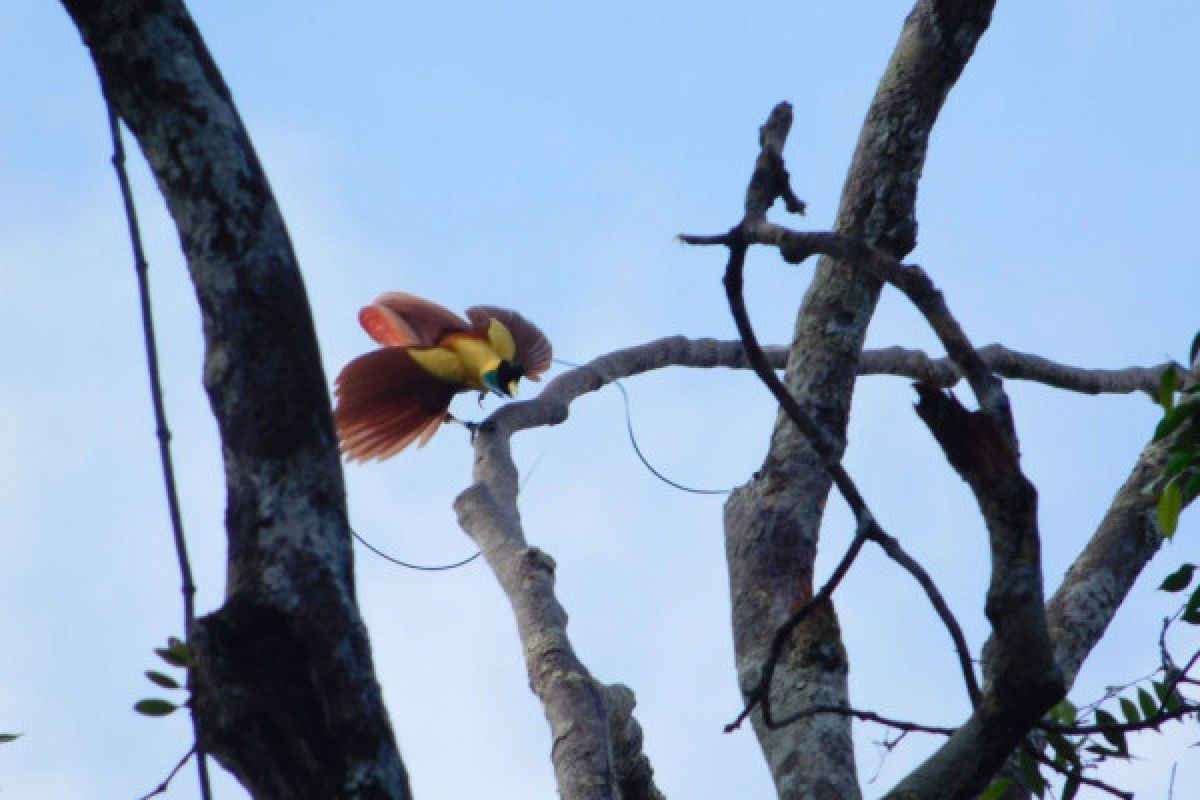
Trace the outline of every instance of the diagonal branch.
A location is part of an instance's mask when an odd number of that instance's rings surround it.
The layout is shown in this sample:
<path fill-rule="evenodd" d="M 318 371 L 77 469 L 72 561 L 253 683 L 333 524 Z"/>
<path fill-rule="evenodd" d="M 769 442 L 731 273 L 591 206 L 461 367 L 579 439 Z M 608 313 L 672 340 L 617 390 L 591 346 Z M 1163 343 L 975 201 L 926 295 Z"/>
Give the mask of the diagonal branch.
<path fill-rule="evenodd" d="M 783 727 L 771 714 L 771 683 L 777 665 L 792 632 L 815 606 L 828 604 L 831 594 L 853 562 L 865 539 L 874 541 L 918 579 L 953 638 L 970 699 L 977 706 L 980 696 L 966 642 L 960 627 L 926 572 L 881 528 L 842 464 L 837 448 L 826 431 L 810 417 L 776 375 L 758 341 L 746 309 L 743 292 L 745 256 L 752 238 L 743 233 L 765 225 L 765 215 L 777 196 L 790 197 L 789 209 L 802 208 L 791 192 L 781 153 L 792 119 L 791 105 L 783 102 L 775 107 L 760 132 L 761 151 L 747 189 L 744 220 L 723 237 L 703 237 L 705 243 L 722 242 L 730 251 L 724 277 L 727 298 L 750 364 L 794 424 L 802 431 L 856 518 L 858 532 L 849 550 L 821 591 L 794 613 L 775 632 L 757 683 L 746 692 L 747 702 L 738 719 L 739 723 L 755 706 L 761 706 L 764 725 L 768 728 Z M 979 375 L 978 358 L 963 357 L 959 362 L 975 384 L 988 387 L 996 380 L 989 374 Z M 948 347 L 956 353 L 964 348 L 950 336 L 957 335 L 970 353 L 974 353 L 955 324 L 943 323 Z M 695 243 L 699 237 L 680 236 L 684 242 Z M 1007 399 L 1001 394 L 1002 402 L 996 406 L 1007 411 Z M 927 289 L 925 295 L 940 295 Z"/>
<path fill-rule="evenodd" d="M 769 729 L 782 726 L 772 718 L 770 693 L 775 669 L 792 632 L 808 612 L 806 607 L 826 603 L 852 561 L 863 541 L 868 539 L 879 543 L 887 554 L 913 574 L 926 592 L 953 640 L 972 705 L 978 705 L 980 695 L 968 646 L 959 625 L 927 573 L 913 559 L 903 552 L 897 540 L 885 532 L 871 513 L 855 484 L 844 468 L 827 434 L 806 413 L 776 375 L 763 352 L 749 319 L 742 292 L 744 263 L 747 245 L 738 241 L 736 232 L 730 235 L 730 256 L 724 277 L 728 300 L 751 365 L 791 419 L 809 440 L 856 519 L 859 530 L 849 552 L 831 578 L 817 595 L 780 626 L 772 640 L 757 683 L 745 693 L 747 701 L 739 720 L 757 705 L 761 705 L 764 723 Z M 767 182 L 751 180 L 751 188 Z M 769 160 L 760 158 L 760 168 Z"/>
<path fill-rule="evenodd" d="M 536 399 L 508 404 L 489 416 L 480 426 L 475 442 L 474 484 L 457 497 L 455 505 L 461 525 L 479 547 L 513 607 L 532 688 L 540 700 L 554 736 L 552 756 L 560 795 L 567 800 L 579 798 L 659 798 L 649 763 L 642 752 L 640 728 L 632 716 L 633 694 L 623 686 L 604 686 L 593 677 L 575 653 L 566 631 L 566 614 L 554 593 L 554 560 L 526 542 L 517 505 L 518 477 L 509 446 L 512 435 L 531 427 L 559 424 L 566 419 L 570 403 L 582 394 L 597 390 L 617 379 L 673 364 L 693 366 L 738 366 L 745 362 L 741 348 L 709 340 L 693 341 L 674 336 L 604 356 L 552 379 Z"/>
<path fill-rule="evenodd" d="M 1165 465 L 1171 440 L 1167 438 L 1149 445 L 1142 451 L 1129 477 L 1116 493 L 1104 517 L 1089 541 L 1066 573 L 1061 584 L 1047 604 L 1046 613 L 1057 662 L 1069 687 L 1087 657 L 1099 641 L 1137 578 L 1163 542 L 1155 514 L 1156 496 L 1144 489 L 1160 476 Z"/>
<path fill-rule="evenodd" d="M 549 555 L 525 542 L 515 504 L 503 487 L 504 478 L 477 469 L 477 482 L 457 498 L 455 505 L 461 526 L 475 541 L 512 604 L 533 690 L 541 700 L 554 738 L 552 755 L 560 796 L 566 800 L 622 797 L 613 746 L 609 689 L 595 680 L 575 654 L 566 632 L 567 615 L 554 594 L 555 563 Z M 491 433 L 481 433 L 476 440 L 477 461 L 494 463 L 508 458 L 506 439 Z"/>
<path fill-rule="evenodd" d="M 498 441 L 488 444 L 487 436 L 509 439 L 523 429 L 559 424 L 566 419 L 570 404 L 585 393 L 597 391 L 612 382 L 651 370 L 673 366 L 696 368 L 748 368 L 749 360 L 743 342 L 696 339 L 674 336 L 617 351 L 595 359 L 584 366 L 565 372 L 547 384 L 543 392 L 533 399 L 504 406 L 483 423 L 481 436 L 476 444 L 480 462 L 494 462 L 496 466 L 488 469 L 491 476 L 486 482 L 509 494 L 509 513 L 516 519 L 515 493 L 516 471 L 506 445 L 501 455 Z M 882 351 L 867 351 L 864 360 L 864 370 L 923 377 L 928 364 L 948 381 L 955 381 L 957 373 L 950 362 L 944 359 L 935 361 L 919 353 L 890 348 Z M 925 589 L 935 607 L 945 606 L 936 587 L 916 562 L 904 553 L 895 539 L 882 532 L 875 540 L 895 560 L 912 573 Z M 829 596 L 867 538 L 863 536 L 847 553 L 845 566 L 837 569 L 824 588 L 813 597 L 813 601 Z M 960 662 L 969 661 L 969 650 L 947 607 L 938 612 L 951 621 L 946 625 L 956 640 Z M 783 638 L 818 606 L 818 602 L 809 602 L 797 609 L 795 619 L 783 632 Z M 782 368 L 784 357 L 783 349 L 771 347 L 763 352 L 772 369 Z M 460 514 L 485 501 L 465 492 L 458 502 Z M 474 519 L 470 524 L 478 531 L 485 523 Z M 498 548 L 504 543 L 501 536 L 493 546 Z M 964 667 L 964 674 L 971 674 L 969 667 Z"/>
<path fill-rule="evenodd" d="M 993 0 L 916 0 L 866 114 L 841 195 L 835 227 L 899 256 L 910 251 L 916 240 L 915 199 L 929 141 L 943 105 L 989 24 Z M 726 548 L 732 603 L 732 626 L 739 682 L 744 690 L 755 682 L 771 639 L 796 602 L 810 594 L 821 523 L 832 482 L 820 458 L 788 415 L 779 413 L 764 462 L 752 479 L 733 493 L 725 507 Z M 833 439 L 839 456 L 843 448 L 858 360 L 881 287 L 873 277 L 822 259 L 799 308 L 784 381 L 800 403 Z M 756 717 L 755 730 L 781 798 L 822 796 L 859 797 L 849 721 L 824 715 L 779 732 L 766 728 Z M 789 705 L 848 704 L 848 664 L 833 607 L 811 617 L 796 631 L 775 690 Z"/>
<path fill-rule="evenodd" d="M 902 264 L 894 257 L 859 238 L 838 233 L 798 233 L 766 221 L 765 214 L 787 183 L 781 152 L 791 120 L 790 105 L 779 104 L 760 133 L 761 153 L 748 189 L 745 218 L 725 236 L 680 236 L 685 243 L 726 246 L 730 252 L 725 274 L 726 294 L 751 364 L 820 459 L 859 522 L 860 531 L 878 528 L 843 469 L 824 429 L 812 421 L 768 365 L 750 325 L 741 292 L 746 251 L 754 243 L 776 246 L 786 261 L 797 264 L 818 252 L 899 288 L 921 312 L 974 392 L 981 411 L 968 413 L 956 400 L 930 387 L 919 385 L 918 412 L 937 438 L 952 465 L 974 491 L 988 531 L 993 566 L 986 611 L 993 626 L 995 647 L 984 653 L 991 680 L 985 699 L 951 740 L 898 787 L 896 792 L 947 792 L 946 774 L 956 775 L 948 790 L 955 795 L 979 790 L 1023 738 L 1025 732 L 1066 690 L 1053 656 L 1042 601 L 1040 546 L 1036 516 L 1036 491 L 1020 469 L 1018 445 L 1010 405 L 1000 379 L 992 373 L 949 310 L 943 296 L 920 267 Z M 765 724 L 770 727 L 770 670 L 764 669 L 763 679 L 749 692 L 750 703 L 761 702 Z M 777 636 L 766 665 L 775 666 Z"/>

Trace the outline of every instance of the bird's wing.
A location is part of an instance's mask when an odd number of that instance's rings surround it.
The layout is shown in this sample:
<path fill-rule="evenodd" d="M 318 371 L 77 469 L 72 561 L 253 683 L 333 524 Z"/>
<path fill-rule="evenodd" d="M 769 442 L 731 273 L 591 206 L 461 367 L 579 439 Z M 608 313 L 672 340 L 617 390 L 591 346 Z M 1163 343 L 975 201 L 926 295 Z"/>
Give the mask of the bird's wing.
<path fill-rule="evenodd" d="M 441 306 L 411 294 L 399 292 L 387 292 L 382 294 L 371 304 L 362 308 L 359 313 L 359 320 L 362 326 L 375 341 L 386 346 L 432 346 L 447 332 L 465 331 L 469 329 L 469 324 L 456 314 Z"/>
<path fill-rule="evenodd" d="M 512 335 L 516 348 L 515 360 L 524 367 L 526 377 L 536 381 L 552 364 L 552 346 L 542 331 L 517 312 L 506 309 L 487 306 L 476 306 L 467 310 L 467 315 L 473 325 L 473 331 L 486 338 L 490 320 L 495 319 L 505 326 Z"/>
<path fill-rule="evenodd" d="M 413 360 L 405 348 L 385 347 L 356 358 L 343 369 L 336 381 L 337 406 L 335 416 L 342 450 L 350 460 L 386 459 L 398 453 L 414 441 L 424 445 L 445 419 L 450 401 L 460 386 L 434 377 Z"/>

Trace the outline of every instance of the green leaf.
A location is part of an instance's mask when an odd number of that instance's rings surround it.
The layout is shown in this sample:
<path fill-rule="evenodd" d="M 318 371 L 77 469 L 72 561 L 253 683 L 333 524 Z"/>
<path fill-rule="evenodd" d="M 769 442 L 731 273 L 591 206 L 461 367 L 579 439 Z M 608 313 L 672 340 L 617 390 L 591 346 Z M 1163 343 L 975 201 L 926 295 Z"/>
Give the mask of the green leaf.
<path fill-rule="evenodd" d="M 1200 474 L 1192 476 L 1188 481 L 1183 492 L 1185 501 L 1189 502 L 1200 494 Z"/>
<path fill-rule="evenodd" d="M 163 688 L 172 689 L 179 689 L 181 687 L 178 681 L 170 676 L 156 671 L 150 670 L 145 672 L 146 677 L 152 682 Z"/>
<path fill-rule="evenodd" d="M 1190 417 L 1193 405 L 1189 403 L 1169 408 L 1156 427 L 1151 441 L 1157 442 L 1172 433 Z"/>
<path fill-rule="evenodd" d="M 1200 425 L 1196 424 L 1200 416 L 1200 398 L 1190 398 L 1187 403 L 1178 405 L 1185 420 L 1191 420 L 1189 425 L 1176 433 L 1176 437 L 1170 449 L 1172 453 L 1194 452 L 1200 448 Z"/>
<path fill-rule="evenodd" d="M 144 715 L 156 717 L 166 716 L 174 712 L 179 706 L 169 701 L 155 698 L 148 698 L 137 702 L 134 706 L 134 710 Z"/>
<path fill-rule="evenodd" d="M 1050 715 L 1066 725 L 1074 725 L 1076 720 L 1076 708 L 1071 701 L 1064 699 L 1050 710 Z"/>
<path fill-rule="evenodd" d="M 1018 754 L 1018 762 L 1027 788 L 1041 798 L 1043 797 L 1048 784 L 1042 776 L 1036 764 L 1025 750 L 1021 749 Z"/>
<path fill-rule="evenodd" d="M 14 741 L 19 738 L 22 734 L 0 734 L 0 743 L 8 743 Z"/>
<path fill-rule="evenodd" d="M 1178 386 L 1178 379 L 1179 377 L 1174 364 L 1170 364 L 1163 371 L 1160 377 L 1157 399 L 1159 405 L 1168 411 L 1172 408 L 1174 401 L 1174 394 Z"/>
<path fill-rule="evenodd" d="M 1102 726 L 1101 735 L 1123 755 L 1129 753 L 1124 732 L 1117 727 L 1119 723 L 1113 715 L 1103 710 L 1096 710 L 1095 715 L 1097 724 Z"/>
<path fill-rule="evenodd" d="M 175 667 L 186 668 L 191 664 L 191 654 L 188 645 L 176 637 L 168 637 L 167 648 L 155 648 L 154 652 L 168 664 Z"/>
<path fill-rule="evenodd" d="M 1140 713 L 1135 703 L 1127 698 L 1123 697 L 1119 699 L 1119 704 L 1126 721 L 1130 723 L 1136 723 L 1140 721 Z"/>
<path fill-rule="evenodd" d="M 1175 477 L 1200 460 L 1200 453 L 1194 452 L 1190 450 L 1176 453 L 1169 458 L 1163 472 L 1164 477 L 1169 478 Z"/>
<path fill-rule="evenodd" d="M 1193 577 L 1195 565 L 1190 563 L 1185 563 L 1165 578 L 1159 588 L 1160 590 L 1168 592 L 1178 592 L 1187 588 Z"/>
<path fill-rule="evenodd" d="M 1078 760 L 1077 746 L 1064 736 L 1054 731 L 1046 731 L 1047 742 L 1051 745 L 1055 753 L 1055 761 L 1061 764 L 1070 763 L 1075 764 Z"/>
<path fill-rule="evenodd" d="M 1197 586 L 1192 592 L 1188 600 L 1184 605 L 1184 609 L 1180 618 L 1189 624 L 1197 624 L 1200 619 L 1200 586 Z"/>
<path fill-rule="evenodd" d="M 1161 705 L 1163 711 L 1174 711 L 1178 709 L 1182 706 L 1182 698 L 1177 689 L 1168 693 L 1167 685 L 1168 681 L 1153 681 L 1152 685 Z"/>
<path fill-rule="evenodd" d="M 1008 778 L 1000 778 L 989 785 L 987 789 L 980 795 L 979 800 L 999 800 L 1013 787 L 1014 783 L 1012 779 Z"/>
<path fill-rule="evenodd" d="M 1138 701 L 1144 716 L 1148 718 L 1154 716 L 1158 710 L 1158 704 L 1150 693 L 1144 688 L 1138 689 Z"/>
<path fill-rule="evenodd" d="M 1158 522 L 1163 537 L 1169 539 L 1173 536 L 1177 528 L 1179 515 L 1182 509 L 1182 492 L 1177 483 L 1172 482 L 1167 485 L 1159 499 L 1157 510 Z"/>
<path fill-rule="evenodd" d="M 155 648 L 154 652 L 165 662 L 170 665 L 176 667 L 185 668 L 188 666 L 188 662 L 177 654 L 169 649 L 165 648 Z"/>

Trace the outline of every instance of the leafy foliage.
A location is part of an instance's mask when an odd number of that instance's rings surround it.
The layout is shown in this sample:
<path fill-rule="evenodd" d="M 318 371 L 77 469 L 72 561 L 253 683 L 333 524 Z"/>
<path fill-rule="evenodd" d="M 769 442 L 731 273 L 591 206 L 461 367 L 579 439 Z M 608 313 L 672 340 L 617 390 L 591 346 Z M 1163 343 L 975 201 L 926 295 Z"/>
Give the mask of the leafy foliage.
<path fill-rule="evenodd" d="M 1175 595 L 1192 590 L 1165 622 L 1161 639 L 1163 665 L 1151 675 L 1123 686 L 1110 687 L 1101 699 L 1080 709 L 1065 699 L 1049 711 L 1042 727 L 1049 756 L 1036 759 L 1033 745 L 1019 754 L 1021 784 L 1040 799 L 1053 794 L 1049 781 L 1040 773 L 1038 760 L 1065 778 L 1057 798 L 1068 800 L 1075 797 L 1087 778 L 1086 773 L 1110 759 L 1127 760 L 1133 759 L 1130 744 L 1137 734 L 1146 731 L 1159 732 L 1165 723 L 1200 719 L 1200 706 L 1183 697 L 1180 688 L 1200 684 L 1188 671 L 1200 661 L 1200 654 L 1189 659 L 1185 668 L 1180 669 L 1167 650 L 1166 633 L 1175 621 L 1200 626 L 1200 583 L 1195 582 L 1197 566 L 1187 562 L 1168 575 L 1158 587 L 1161 591 Z M 1003 778 L 994 782 L 981 797 L 986 798 L 1003 798 L 1014 783 Z M 1107 786 L 1115 796 L 1125 796 L 1120 790 Z"/>
<path fill-rule="evenodd" d="M 169 666 L 176 669 L 189 669 L 191 662 L 191 653 L 186 643 L 176 637 L 168 637 L 167 647 L 155 648 L 154 652 Z M 181 707 L 180 703 L 158 698 L 145 698 L 134 704 L 134 710 L 143 715 L 153 717 L 167 716 Z M 186 678 L 182 681 L 166 673 L 155 670 L 147 670 L 144 675 L 158 687 L 171 690 L 186 690 Z"/>
<path fill-rule="evenodd" d="M 1196 381 L 1194 374 L 1177 365 L 1173 365 L 1163 371 L 1155 400 L 1163 408 L 1163 415 L 1154 432 L 1153 441 L 1159 441 L 1172 436 L 1168 460 L 1161 477 L 1150 488 L 1158 493 L 1157 515 L 1161 533 L 1167 539 L 1175 534 L 1181 512 L 1200 492 L 1200 382 Z M 1192 345 L 1190 358 L 1194 361 L 1200 338 L 1199 333 Z"/>

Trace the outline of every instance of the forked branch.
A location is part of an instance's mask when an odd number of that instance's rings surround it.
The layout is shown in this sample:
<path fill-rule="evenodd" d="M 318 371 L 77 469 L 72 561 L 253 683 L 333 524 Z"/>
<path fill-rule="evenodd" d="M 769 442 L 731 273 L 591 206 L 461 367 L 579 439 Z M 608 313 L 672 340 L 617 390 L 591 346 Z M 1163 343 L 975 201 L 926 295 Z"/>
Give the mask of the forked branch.
<path fill-rule="evenodd" d="M 858 521 L 860 533 L 883 534 L 840 462 L 827 434 L 810 418 L 769 366 L 751 326 L 742 295 L 745 255 L 751 243 L 775 246 L 788 263 L 799 263 L 815 253 L 826 255 L 845 268 L 861 270 L 901 290 L 920 311 L 973 391 L 981 410 L 969 413 L 950 396 L 930 387 L 918 387 L 922 397 L 918 409 L 956 470 L 973 488 L 988 527 L 992 558 L 992 576 L 988 594 L 988 615 L 994 627 L 996 646 L 984 657 L 991 677 L 987 694 L 970 719 L 939 752 L 901 785 L 906 792 L 928 783 L 929 775 L 956 771 L 959 776 L 953 794 L 978 790 L 1020 741 L 1026 729 L 1064 693 L 1063 680 L 1053 658 L 1043 605 L 1035 491 L 1019 467 L 1019 451 L 1010 405 L 999 378 L 992 373 L 949 310 L 942 295 L 920 267 L 905 264 L 861 239 L 836 233 L 801 233 L 770 223 L 765 215 L 788 181 L 781 153 L 792 118 L 789 104 L 778 105 L 760 132 L 760 153 L 747 192 L 745 218 L 725 235 L 680 237 L 685 243 L 726 246 L 730 250 L 724 280 L 730 307 L 754 369 L 791 420 L 807 438 Z M 769 680 L 783 644 L 777 635 L 758 684 L 748 694 L 748 705 L 761 704 L 765 721 L 770 727 Z"/>

